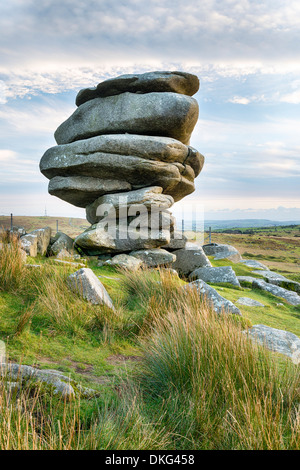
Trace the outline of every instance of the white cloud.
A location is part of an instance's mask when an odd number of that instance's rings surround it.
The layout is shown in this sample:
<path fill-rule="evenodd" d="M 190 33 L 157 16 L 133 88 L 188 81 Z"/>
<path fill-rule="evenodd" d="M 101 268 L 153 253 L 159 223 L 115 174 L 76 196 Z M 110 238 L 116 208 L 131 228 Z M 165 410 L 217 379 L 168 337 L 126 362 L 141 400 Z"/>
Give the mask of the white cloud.
<path fill-rule="evenodd" d="M 242 97 L 236 96 L 232 98 L 227 101 L 235 104 L 239 104 L 246 105 L 250 103 L 250 99 L 245 97 Z"/>
<path fill-rule="evenodd" d="M 300 104 L 300 89 L 293 92 L 282 96 L 280 99 L 281 102 L 284 102 L 292 104 Z"/>

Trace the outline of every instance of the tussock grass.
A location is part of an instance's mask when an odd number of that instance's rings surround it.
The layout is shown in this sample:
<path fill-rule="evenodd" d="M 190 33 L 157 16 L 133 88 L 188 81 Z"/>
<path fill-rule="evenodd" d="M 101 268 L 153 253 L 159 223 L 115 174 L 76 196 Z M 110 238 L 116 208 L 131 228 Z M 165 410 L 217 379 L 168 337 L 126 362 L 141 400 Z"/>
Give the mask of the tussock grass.
<path fill-rule="evenodd" d="M 242 332 L 241 325 L 234 321 L 233 316 L 224 314 L 218 317 L 207 305 L 200 302 L 196 292 L 191 292 L 187 297 L 177 298 L 176 308 L 170 308 L 165 316 L 161 314 L 161 304 L 152 305 L 152 332 L 150 337 L 143 339 L 144 363 L 144 371 L 139 380 L 147 403 L 156 402 L 156 407 L 165 411 L 167 418 L 167 427 L 177 434 L 176 444 L 181 448 L 204 449 L 294 449 L 299 448 L 300 440 L 300 389 L 299 368 L 286 365 L 284 371 L 279 368 L 273 356 L 260 347 L 253 345 Z"/>
<path fill-rule="evenodd" d="M 47 397 L 41 389 L 31 393 L 26 390 L 20 390 L 16 392 L 10 392 L 4 381 L 0 388 L 0 450 L 112 450 L 117 449 L 124 450 L 133 449 L 138 450 L 168 448 L 170 441 L 170 436 L 163 427 L 146 422 L 135 395 L 125 396 L 118 403 L 108 402 L 97 404 L 96 399 L 91 402 L 88 410 L 81 407 L 80 401 L 65 402 L 67 401 Z"/>
<path fill-rule="evenodd" d="M 185 283 L 170 271 L 162 269 L 156 270 L 120 271 L 122 278 L 119 289 L 126 290 L 119 303 L 115 297 L 116 312 L 105 307 L 92 305 L 68 290 L 65 279 L 74 269 L 47 263 L 36 269 L 28 269 L 19 263 L 18 246 L 12 241 L 0 259 L 1 267 L 1 289 L 16 291 L 24 304 L 24 308 L 15 321 L 15 342 L 21 341 L 23 335 L 37 335 L 41 332 L 52 339 L 70 337 L 84 346 L 93 343 L 101 355 L 101 347 L 116 349 L 128 335 L 143 358 L 135 372 L 130 369 L 128 378 L 98 399 L 66 402 L 44 394 L 42 389 L 35 393 L 19 392 L 13 394 L 8 391 L 4 380 L 0 388 L 0 449 L 136 449 L 300 449 L 300 381 L 299 367 L 283 360 L 279 363 L 275 355 L 252 343 L 243 332 L 246 326 L 243 319 L 234 315 L 216 315 L 195 290 L 183 290 Z"/>

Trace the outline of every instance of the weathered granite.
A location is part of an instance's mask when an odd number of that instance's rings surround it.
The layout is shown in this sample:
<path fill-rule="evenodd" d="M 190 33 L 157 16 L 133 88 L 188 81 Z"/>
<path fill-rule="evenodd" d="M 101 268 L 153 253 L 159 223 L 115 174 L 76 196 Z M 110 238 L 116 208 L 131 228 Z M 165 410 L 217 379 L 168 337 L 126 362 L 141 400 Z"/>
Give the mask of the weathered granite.
<path fill-rule="evenodd" d="M 260 325 L 255 325 L 250 329 L 245 332 L 251 340 L 264 346 L 272 351 L 280 353 L 285 355 L 291 358 L 295 364 L 300 364 L 300 338 L 294 334 L 290 332 L 283 330 L 276 329 L 265 325 L 259 324 Z"/>
<path fill-rule="evenodd" d="M 235 301 L 241 305 L 252 307 L 264 307 L 265 305 L 260 302 L 250 298 L 246 297 L 242 297 L 238 299 Z"/>
<path fill-rule="evenodd" d="M 70 289 L 77 293 L 87 300 L 93 304 L 98 304 L 105 305 L 110 308 L 114 310 L 114 307 L 112 301 L 105 288 L 102 284 L 98 278 L 90 268 L 81 268 L 81 269 L 70 275 L 67 280 Z"/>
<path fill-rule="evenodd" d="M 258 279 L 257 279 L 253 281 L 252 286 L 254 288 L 260 289 L 268 292 L 272 294 L 277 297 L 283 298 L 284 299 L 291 305 L 295 306 L 300 305 L 300 296 L 296 293 L 269 283 L 265 281 Z"/>
<path fill-rule="evenodd" d="M 211 264 L 201 247 L 196 248 L 191 248 L 185 249 L 187 248 L 180 249 L 173 252 L 176 256 L 176 260 L 172 267 L 174 269 L 184 276 L 187 276 L 197 268 L 202 267 L 211 267 Z"/>
<path fill-rule="evenodd" d="M 227 259 L 235 263 L 236 263 L 240 262 L 242 258 L 240 254 L 236 248 L 230 245 L 222 244 L 217 244 L 213 243 L 211 244 L 207 244 L 202 247 L 204 251 L 207 256 L 214 256 L 214 259 L 217 260 L 223 259 Z"/>
<path fill-rule="evenodd" d="M 125 92 L 136 93 L 163 92 L 170 92 L 183 94 L 191 96 L 195 94 L 199 88 L 199 80 L 197 76 L 188 73 L 173 71 L 157 71 L 153 72 L 148 72 L 141 74 L 127 74 L 112 78 L 99 83 L 95 88 L 87 88 L 79 91 L 76 98 L 76 105 L 79 106 L 88 101 L 99 97 L 103 97 L 117 95 Z"/>
<path fill-rule="evenodd" d="M 241 287 L 239 282 L 236 276 L 234 271 L 231 266 L 215 267 L 209 267 L 205 266 L 207 267 L 198 268 L 192 272 L 189 276 L 189 280 L 201 279 L 207 283 L 216 283 L 214 284 L 223 283 L 228 283 L 232 285 L 237 287 Z"/>
<path fill-rule="evenodd" d="M 201 300 L 207 302 L 213 308 L 216 313 L 230 313 L 238 315 L 242 315 L 241 314 L 240 310 L 230 301 L 221 296 L 216 290 L 201 280 L 197 280 L 188 284 L 185 288 L 186 292 L 190 289 L 196 289 L 198 293 Z"/>

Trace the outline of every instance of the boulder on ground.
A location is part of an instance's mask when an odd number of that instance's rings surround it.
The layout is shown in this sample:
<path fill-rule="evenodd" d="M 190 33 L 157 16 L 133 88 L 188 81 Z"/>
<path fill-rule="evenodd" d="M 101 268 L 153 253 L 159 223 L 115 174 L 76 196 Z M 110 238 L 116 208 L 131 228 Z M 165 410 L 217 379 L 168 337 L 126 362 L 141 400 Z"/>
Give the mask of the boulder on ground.
<path fill-rule="evenodd" d="M 238 315 L 242 315 L 241 314 L 240 310 L 230 301 L 221 296 L 216 290 L 201 280 L 197 280 L 192 282 L 185 286 L 185 290 L 196 289 L 199 295 L 200 299 L 206 301 L 213 308 L 216 313 L 230 313 Z"/>
<path fill-rule="evenodd" d="M 88 101 L 100 97 L 104 97 L 116 95 L 126 92 L 135 93 L 164 92 L 170 92 L 182 94 L 190 96 L 194 95 L 199 89 L 199 81 L 198 77 L 192 74 L 188 73 L 173 71 L 157 71 L 153 72 L 148 72 L 141 74 L 127 74 L 103 81 L 93 88 L 88 88 L 80 90 L 76 97 L 76 105 L 79 106 Z"/>
<path fill-rule="evenodd" d="M 242 287 L 252 287 L 253 281 L 259 279 L 251 276 L 237 276 L 237 278 L 239 282 Z"/>
<path fill-rule="evenodd" d="M 150 250 L 145 250 L 131 251 L 130 255 L 142 261 L 146 266 L 150 267 L 154 267 L 159 266 L 168 265 L 172 263 L 176 260 L 176 256 L 163 249 L 148 249 Z"/>
<path fill-rule="evenodd" d="M 27 232 L 26 231 L 24 227 L 17 226 L 13 226 L 13 228 L 9 231 L 14 234 L 15 234 L 20 237 L 26 235 Z"/>
<path fill-rule="evenodd" d="M 57 232 L 55 236 L 51 245 L 50 250 L 53 255 L 57 255 L 61 250 L 65 250 L 72 254 L 73 250 L 74 242 L 74 240 L 64 233 L 62 232 Z"/>
<path fill-rule="evenodd" d="M 34 235 L 37 236 L 37 253 L 43 255 L 45 255 L 47 252 L 51 237 L 51 229 L 50 227 L 46 227 L 44 228 L 35 230 L 30 233 L 30 235 Z"/>
<path fill-rule="evenodd" d="M 245 260 L 243 259 L 239 262 L 249 267 L 254 268 L 258 270 L 269 270 L 269 268 L 262 263 L 258 261 L 254 260 Z"/>
<path fill-rule="evenodd" d="M 278 285 L 271 284 L 267 282 L 260 279 L 255 279 L 252 284 L 252 287 L 266 291 L 272 294 L 277 297 L 283 298 L 284 299 L 291 305 L 295 306 L 300 305 L 300 297 L 296 292 L 290 291 L 281 287 L 276 286 Z"/>
<path fill-rule="evenodd" d="M 240 287 L 240 284 L 238 280 L 234 271 L 231 266 L 224 266 L 222 267 L 206 267 L 198 268 L 192 272 L 189 276 L 189 280 L 201 279 L 207 283 L 228 283 L 234 286 Z"/>
<path fill-rule="evenodd" d="M 296 292 L 300 295 L 300 283 L 297 282 L 289 279 L 282 275 L 281 274 L 270 271 L 253 271 L 253 273 L 258 274 L 260 274 L 268 283 L 273 284 L 288 290 Z"/>
<path fill-rule="evenodd" d="M 64 248 L 56 255 L 56 259 L 60 260 L 63 259 L 68 258 L 72 258 L 72 254 Z"/>
<path fill-rule="evenodd" d="M 172 266 L 180 275 L 187 276 L 197 268 L 204 267 L 211 267 L 211 263 L 200 246 L 196 248 L 185 248 L 177 250 L 172 253 L 176 255 L 176 260 Z"/>
<path fill-rule="evenodd" d="M 142 266 L 143 262 L 142 260 L 130 255 L 126 254 L 119 254 L 103 262 L 104 265 L 108 265 L 120 267 L 125 268 L 131 271 L 135 271 L 136 270 L 140 267 Z"/>
<path fill-rule="evenodd" d="M 264 307 L 265 305 L 260 302 L 250 298 L 246 297 L 242 297 L 238 299 L 235 301 L 241 305 L 252 307 Z"/>
<path fill-rule="evenodd" d="M 93 304 L 103 304 L 107 306 L 112 309 L 114 308 L 112 301 L 104 286 L 90 268 L 82 268 L 69 276 L 67 280 L 70 289 L 77 293 L 85 299 Z"/>
<path fill-rule="evenodd" d="M 249 337 L 253 341 L 262 345 L 271 350 L 285 355 L 291 358 L 295 364 L 300 364 L 300 338 L 294 334 L 290 332 L 269 327 L 269 326 L 258 324 L 249 329 L 245 332 Z"/>
<path fill-rule="evenodd" d="M 150 135 L 170 137 L 178 140 L 185 144 L 189 144 L 190 137 L 198 118 L 198 102 L 193 98 L 185 95 L 167 92 L 163 93 L 155 92 L 144 94 L 135 94 L 126 92 L 119 95 L 97 98 L 84 103 L 64 122 L 57 129 L 54 134 L 57 144 L 65 144 L 99 135 L 125 133 L 144 135 Z"/>
<path fill-rule="evenodd" d="M 236 248 L 230 245 L 222 244 L 217 244 L 213 243 L 211 244 L 207 244 L 202 247 L 204 251 L 207 256 L 214 256 L 215 261 L 216 260 L 227 259 L 235 263 L 236 263 L 240 262 L 242 258 L 240 254 Z"/>

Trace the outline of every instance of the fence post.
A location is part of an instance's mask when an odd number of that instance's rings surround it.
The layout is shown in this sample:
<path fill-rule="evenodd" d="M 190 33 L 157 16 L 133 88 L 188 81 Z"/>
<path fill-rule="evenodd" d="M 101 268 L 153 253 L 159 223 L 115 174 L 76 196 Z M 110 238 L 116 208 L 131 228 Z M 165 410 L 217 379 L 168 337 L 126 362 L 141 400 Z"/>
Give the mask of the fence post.
<path fill-rule="evenodd" d="M 11 215 L 11 232 L 13 229 L 13 214 L 11 213 L 10 217 Z"/>

